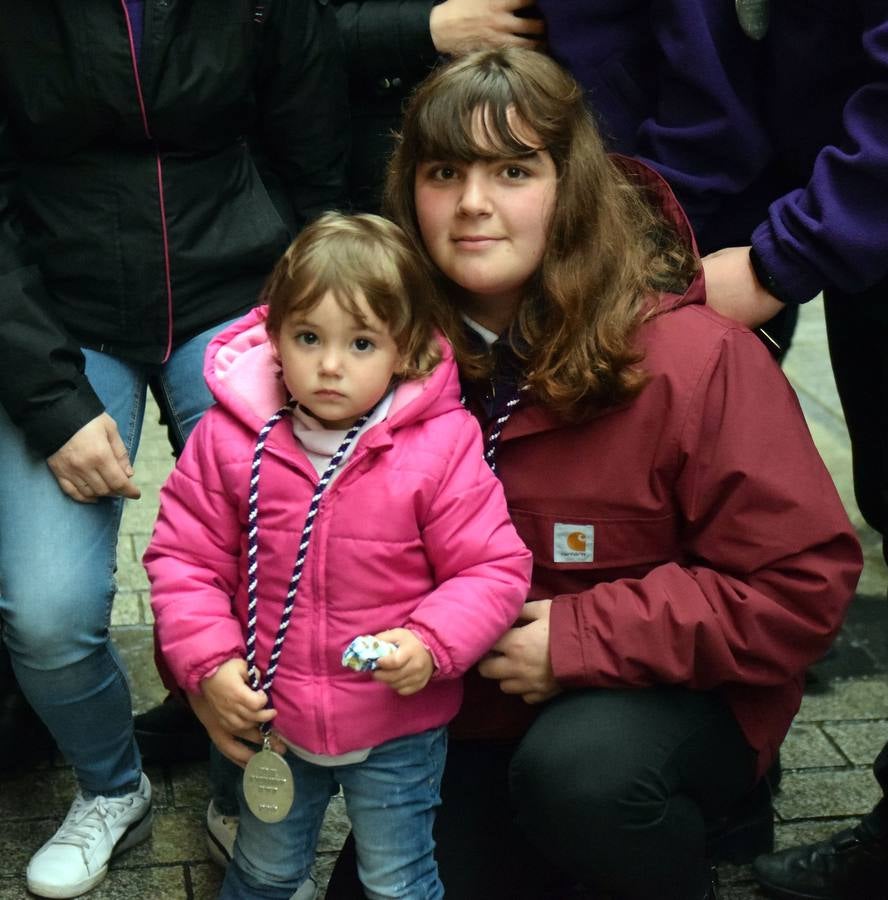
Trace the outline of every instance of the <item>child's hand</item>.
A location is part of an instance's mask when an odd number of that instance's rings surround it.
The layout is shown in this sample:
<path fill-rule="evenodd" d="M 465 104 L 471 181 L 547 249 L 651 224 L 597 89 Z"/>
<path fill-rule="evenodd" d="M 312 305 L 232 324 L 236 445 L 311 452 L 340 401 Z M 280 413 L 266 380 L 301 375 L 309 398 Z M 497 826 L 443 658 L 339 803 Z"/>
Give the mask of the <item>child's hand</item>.
<path fill-rule="evenodd" d="M 395 628 L 377 634 L 373 637 L 398 644 L 398 650 L 380 658 L 377 663 L 378 667 L 373 673 L 373 678 L 386 684 L 403 696 L 407 696 L 416 693 L 425 687 L 434 671 L 434 662 L 431 654 L 412 631 L 402 628 Z"/>
<path fill-rule="evenodd" d="M 247 665 L 245 659 L 231 659 L 219 666 L 215 673 L 201 681 L 201 690 L 221 726 L 229 733 L 252 739 L 259 723 L 270 721 L 276 714 L 276 710 L 266 709 L 267 697 L 264 691 L 254 691 L 249 684 Z"/>

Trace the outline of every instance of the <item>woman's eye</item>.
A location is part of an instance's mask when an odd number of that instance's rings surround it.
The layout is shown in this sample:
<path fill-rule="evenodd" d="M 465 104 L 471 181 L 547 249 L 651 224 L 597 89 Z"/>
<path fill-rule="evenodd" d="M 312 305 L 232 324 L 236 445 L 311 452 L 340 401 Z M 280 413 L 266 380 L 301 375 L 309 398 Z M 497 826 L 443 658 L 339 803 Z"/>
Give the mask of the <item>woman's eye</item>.
<path fill-rule="evenodd" d="M 430 174 L 433 179 L 439 181 L 448 181 L 457 177 L 457 171 L 454 167 L 446 165 L 439 165 L 431 170 Z"/>
<path fill-rule="evenodd" d="M 315 344 L 318 342 L 318 338 L 316 334 L 312 332 L 307 331 L 305 332 L 296 333 L 295 339 L 297 343 L 310 346 Z"/>
<path fill-rule="evenodd" d="M 517 165 L 509 165 L 503 170 L 505 176 L 509 179 L 516 180 L 527 176 L 527 170 Z"/>
<path fill-rule="evenodd" d="M 373 348 L 374 346 L 373 342 L 367 338 L 356 338 L 354 342 L 355 349 L 361 352 L 365 352 Z"/>

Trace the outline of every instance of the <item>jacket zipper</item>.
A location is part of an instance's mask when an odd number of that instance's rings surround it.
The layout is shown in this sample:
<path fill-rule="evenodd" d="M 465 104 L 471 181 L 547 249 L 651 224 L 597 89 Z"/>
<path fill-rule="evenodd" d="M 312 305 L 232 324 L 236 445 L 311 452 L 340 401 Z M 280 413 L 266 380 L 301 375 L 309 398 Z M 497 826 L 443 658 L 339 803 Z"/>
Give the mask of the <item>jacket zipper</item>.
<path fill-rule="evenodd" d="M 144 131 L 147 140 L 153 145 L 156 167 L 156 174 L 159 196 L 159 207 L 161 223 L 164 259 L 164 270 L 167 301 L 167 343 L 162 362 L 166 362 L 171 356 L 173 332 L 173 309 L 171 283 L 171 270 L 167 221 L 165 207 L 162 160 L 158 149 L 150 130 L 145 106 L 137 60 L 131 22 L 125 0 L 119 0 L 123 11 L 128 35 L 130 55 L 139 107 Z"/>

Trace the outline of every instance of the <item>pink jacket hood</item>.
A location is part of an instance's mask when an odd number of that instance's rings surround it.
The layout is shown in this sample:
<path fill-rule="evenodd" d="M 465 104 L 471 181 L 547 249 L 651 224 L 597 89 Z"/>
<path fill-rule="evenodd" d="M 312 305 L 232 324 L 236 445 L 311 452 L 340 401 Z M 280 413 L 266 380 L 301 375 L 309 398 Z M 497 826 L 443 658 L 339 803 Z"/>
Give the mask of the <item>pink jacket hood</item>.
<path fill-rule="evenodd" d="M 461 676 L 513 623 L 527 595 L 531 560 L 508 518 L 502 487 L 483 460 L 480 428 L 459 403 L 459 386 L 450 349 L 444 345 L 444 359 L 428 378 L 398 386 L 388 417 L 360 434 L 353 452 L 322 496 L 272 692 L 278 731 L 288 740 L 315 753 L 335 755 L 445 724 L 456 713 L 462 698 Z M 225 660 L 245 657 L 247 518 L 250 468 L 259 430 L 286 399 L 265 337 L 264 310 L 255 310 L 223 332 L 208 348 L 206 376 L 218 403 L 205 414 L 161 494 L 161 509 L 145 559 L 151 585 L 159 651 L 177 683 L 192 693 Z M 269 432 L 261 464 L 258 497 L 259 546 L 258 565 L 257 665 L 264 672 L 274 643 L 307 512 L 318 476 L 285 418 Z M 411 628 L 431 651 L 438 668 L 429 684 L 417 694 L 403 698 L 368 675 L 341 667 L 342 650 L 359 634 L 375 634 L 394 627 Z"/>
<path fill-rule="evenodd" d="M 246 426 L 257 432 L 287 400 L 282 380 L 275 374 L 279 372 L 265 328 L 267 306 L 259 306 L 232 324 L 213 339 L 208 348 L 205 360 L 204 376 L 216 401 Z M 400 383 L 386 421 L 395 429 L 408 421 L 419 421 L 452 409 L 459 402 L 460 390 L 451 348 L 445 340 L 440 339 L 443 360 L 428 378 Z"/>

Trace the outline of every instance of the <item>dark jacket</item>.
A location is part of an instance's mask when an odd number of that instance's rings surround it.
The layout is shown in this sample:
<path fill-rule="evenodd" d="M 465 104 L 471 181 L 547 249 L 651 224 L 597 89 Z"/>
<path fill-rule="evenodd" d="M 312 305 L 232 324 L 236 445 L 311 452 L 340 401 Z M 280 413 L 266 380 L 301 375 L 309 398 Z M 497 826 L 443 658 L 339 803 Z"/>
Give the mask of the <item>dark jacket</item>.
<path fill-rule="evenodd" d="M 31 0 L 26 4 L 0 0 L 0 312 L 4 320 L 0 401 L 35 449 L 49 455 L 102 408 L 82 374 L 81 345 L 139 362 L 161 363 L 180 342 L 254 305 L 264 277 L 292 235 L 309 218 L 340 202 L 348 127 L 345 82 L 333 10 L 317 0 L 148 0 L 137 75 L 123 6 L 101 0 Z"/>
<path fill-rule="evenodd" d="M 337 10 L 338 23 L 347 61 L 352 127 L 352 142 L 348 179 L 349 198 L 355 210 L 379 211 L 387 160 L 393 148 L 393 135 L 400 125 L 403 104 L 413 87 L 427 75 L 439 58 L 430 35 L 430 14 L 436 0 L 333 0 Z"/>
<path fill-rule="evenodd" d="M 703 253 L 726 245 L 747 244 L 749 234 L 764 214 L 771 189 L 766 171 L 774 153 L 760 117 L 758 79 L 762 47 L 742 32 L 732 3 L 707 0 L 597 0 L 539 0 L 538 5 L 545 19 L 551 54 L 568 68 L 586 90 L 590 107 L 611 150 L 642 158 L 667 180 L 687 213 Z"/>
<path fill-rule="evenodd" d="M 759 43 L 743 35 L 732 3 L 707 0 L 600 0 L 538 0 L 547 22 L 551 50 L 583 84 L 613 148 L 643 158 L 664 176 L 687 211 L 704 251 L 751 242 L 784 301 L 804 301 L 830 286 L 850 294 L 861 291 L 888 277 L 888 6 L 887 0 L 771 0 L 769 33 Z"/>
<path fill-rule="evenodd" d="M 519 406 L 505 425 L 496 457 L 513 523 L 535 558 L 530 599 L 552 598 L 549 643 L 554 676 L 563 688 L 642 688 L 669 684 L 720 694 L 731 709 L 764 771 L 774 756 L 801 701 L 805 669 L 826 651 L 840 626 L 861 569 L 861 550 L 832 482 L 814 446 L 792 388 L 762 344 L 744 326 L 724 318 L 706 305 L 701 272 L 684 294 L 656 297 L 656 312 L 639 329 L 638 342 L 645 355 L 641 366 L 651 379 L 636 398 L 578 425 L 567 425 L 533 402 Z M 495 682 L 467 679 L 464 706 L 452 729 L 458 737 L 515 737 L 536 712 L 519 698 L 502 694 Z M 691 238 L 675 202 L 662 184 L 658 185 L 664 209 Z"/>

